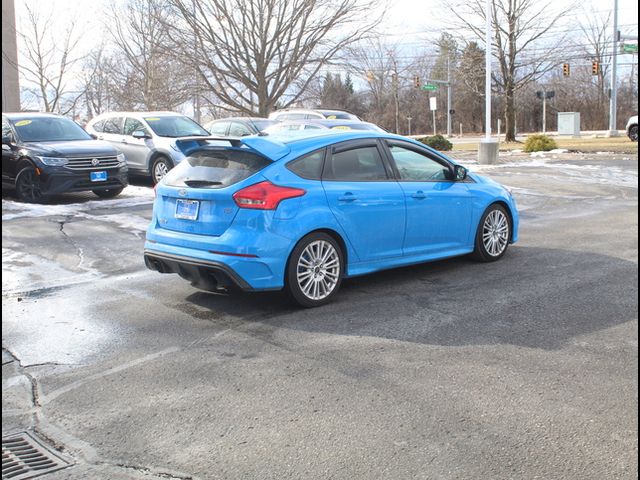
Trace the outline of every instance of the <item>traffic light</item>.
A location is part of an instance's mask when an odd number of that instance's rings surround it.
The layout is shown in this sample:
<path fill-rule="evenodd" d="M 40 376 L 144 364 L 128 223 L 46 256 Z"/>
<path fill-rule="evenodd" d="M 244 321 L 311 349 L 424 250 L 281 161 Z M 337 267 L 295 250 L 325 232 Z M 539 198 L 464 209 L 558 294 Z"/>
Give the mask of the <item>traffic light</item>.
<path fill-rule="evenodd" d="M 599 75 L 600 71 L 600 65 L 598 61 L 593 61 L 592 64 L 592 75 Z"/>
<path fill-rule="evenodd" d="M 417 88 L 421 87 L 420 86 L 420 77 L 418 76 L 414 76 L 414 86 Z"/>
<path fill-rule="evenodd" d="M 563 66 L 563 75 L 566 76 L 570 76 L 570 64 L 568 63 L 564 63 Z"/>

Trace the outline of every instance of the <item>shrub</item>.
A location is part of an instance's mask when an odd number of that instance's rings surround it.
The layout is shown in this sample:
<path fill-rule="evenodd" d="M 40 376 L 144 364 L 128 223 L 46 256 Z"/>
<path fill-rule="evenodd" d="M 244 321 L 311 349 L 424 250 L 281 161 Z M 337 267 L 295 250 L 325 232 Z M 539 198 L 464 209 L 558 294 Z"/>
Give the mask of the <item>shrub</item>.
<path fill-rule="evenodd" d="M 549 151 L 558 148 L 556 141 L 552 138 L 546 135 L 537 134 L 528 137 L 525 142 L 523 150 L 528 153 L 532 152 L 545 151 Z"/>
<path fill-rule="evenodd" d="M 417 140 L 426 145 L 437 150 L 442 151 L 451 151 L 454 145 L 442 135 L 438 134 L 433 136 L 428 136 L 417 139 Z"/>

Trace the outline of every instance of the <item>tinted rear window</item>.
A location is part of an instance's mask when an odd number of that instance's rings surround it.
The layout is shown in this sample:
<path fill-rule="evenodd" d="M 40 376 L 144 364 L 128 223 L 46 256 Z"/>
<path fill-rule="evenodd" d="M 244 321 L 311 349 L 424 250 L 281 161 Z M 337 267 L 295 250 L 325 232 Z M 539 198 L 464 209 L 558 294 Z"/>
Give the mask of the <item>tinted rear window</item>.
<path fill-rule="evenodd" d="M 223 188 L 234 184 L 249 177 L 271 163 L 269 160 L 254 153 L 237 150 L 218 149 L 220 150 L 203 150 L 193 153 L 182 161 L 166 175 L 163 182 L 167 185 L 179 187 L 208 188 Z"/>

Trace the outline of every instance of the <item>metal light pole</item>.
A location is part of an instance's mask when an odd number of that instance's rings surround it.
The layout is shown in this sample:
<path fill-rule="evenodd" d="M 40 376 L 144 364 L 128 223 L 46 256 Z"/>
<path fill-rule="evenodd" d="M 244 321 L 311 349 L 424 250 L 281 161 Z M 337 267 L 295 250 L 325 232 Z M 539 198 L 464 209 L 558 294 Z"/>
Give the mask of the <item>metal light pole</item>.
<path fill-rule="evenodd" d="M 491 138 L 491 53 L 492 44 L 491 39 L 492 24 L 491 5 L 491 0 L 486 0 L 485 12 L 486 20 L 485 45 L 486 45 L 485 58 L 485 134 L 485 138 L 488 142 Z"/>
<path fill-rule="evenodd" d="M 611 80 L 611 94 L 610 101 L 609 124 L 609 129 L 608 136 L 618 136 L 617 125 L 617 61 L 619 36 L 618 27 L 618 0 L 614 0 L 613 25 L 612 59 Z"/>
<path fill-rule="evenodd" d="M 499 142 L 491 137 L 491 66 L 492 44 L 491 38 L 492 28 L 492 11 L 491 6 L 492 0 L 486 0 L 485 11 L 486 21 L 485 44 L 485 67 L 486 71 L 485 80 L 485 136 L 481 141 L 479 145 L 478 156 L 478 163 L 483 164 L 489 164 L 496 163 L 498 159 Z"/>
<path fill-rule="evenodd" d="M 411 133 L 411 123 L 412 117 L 408 116 L 410 117 L 407 117 L 408 125 L 408 134 L 410 137 Z"/>

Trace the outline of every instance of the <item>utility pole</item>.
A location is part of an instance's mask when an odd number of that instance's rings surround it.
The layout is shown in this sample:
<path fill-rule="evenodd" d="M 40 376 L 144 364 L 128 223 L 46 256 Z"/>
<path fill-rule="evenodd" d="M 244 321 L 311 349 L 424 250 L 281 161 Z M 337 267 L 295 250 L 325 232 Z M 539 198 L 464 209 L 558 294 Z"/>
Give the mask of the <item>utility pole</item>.
<path fill-rule="evenodd" d="M 399 86 L 398 83 L 399 81 L 397 67 L 397 63 L 394 56 L 393 60 L 393 64 L 392 83 L 394 97 L 395 111 L 395 133 L 398 134 L 400 133 L 399 126 L 399 97 L 398 90 Z"/>
<path fill-rule="evenodd" d="M 617 125 L 617 65 L 618 45 L 620 38 L 620 34 L 618 30 L 618 0 L 614 0 L 613 25 L 612 57 L 611 82 L 610 112 L 609 113 L 609 129 L 608 136 L 618 136 Z"/>
<path fill-rule="evenodd" d="M 407 116 L 408 126 L 408 134 L 410 137 L 411 133 L 411 122 L 412 118 L 410 115 L 408 118 Z"/>
<path fill-rule="evenodd" d="M 450 56 L 450 52 L 447 48 L 447 137 L 451 138 L 452 134 L 452 92 L 451 77 Z"/>

